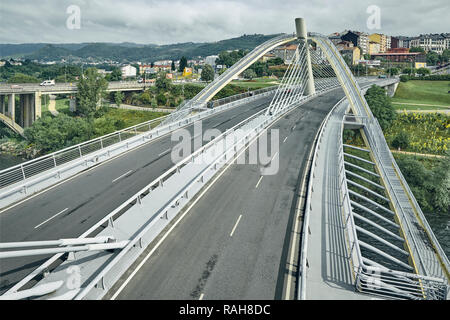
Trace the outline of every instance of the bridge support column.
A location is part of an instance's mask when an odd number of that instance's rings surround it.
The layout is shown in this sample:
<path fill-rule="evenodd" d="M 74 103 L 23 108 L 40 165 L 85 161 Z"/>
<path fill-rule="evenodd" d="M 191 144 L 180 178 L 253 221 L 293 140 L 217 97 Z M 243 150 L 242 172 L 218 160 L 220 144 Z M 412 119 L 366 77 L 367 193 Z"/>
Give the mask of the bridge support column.
<path fill-rule="evenodd" d="M 15 94 L 13 93 L 9 94 L 8 95 L 8 114 L 14 123 L 15 121 Z"/>
<path fill-rule="evenodd" d="M 0 110 L 1 114 L 5 114 L 6 112 L 5 100 L 5 96 L 4 95 L 0 95 Z"/>
<path fill-rule="evenodd" d="M 41 97 L 42 95 L 40 91 L 34 93 L 34 117 L 33 121 L 35 121 L 39 118 L 41 117 L 42 109 L 42 102 Z"/>
<path fill-rule="evenodd" d="M 387 86 L 386 89 L 387 94 L 389 97 L 393 97 L 395 94 L 396 90 L 398 86 L 398 82 Z"/>
<path fill-rule="evenodd" d="M 19 124 L 24 128 L 29 127 L 34 123 L 35 119 L 36 112 L 35 108 L 36 102 L 35 104 L 36 97 L 35 99 L 35 94 L 22 94 L 24 95 L 20 95 L 20 101 L 21 115 Z"/>
<path fill-rule="evenodd" d="M 76 98 L 73 96 L 71 96 L 69 102 L 69 109 L 71 112 L 75 112 L 76 110 Z"/>
<path fill-rule="evenodd" d="M 27 104 L 27 94 L 22 94 L 20 95 L 19 96 L 19 101 L 20 111 L 18 124 L 23 128 L 25 127 L 25 120 L 28 115 Z"/>
<path fill-rule="evenodd" d="M 309 49 L 308 46 L 308 42 L 307 31 L 305 22 L 303 18 L 296 18 L 295 21 L 297 37 L 300 40 L 304 41 L 306 46 L 306 57 L 308 77 L 305 92 L 306 95 L 311 95 L 315 93 L 315 88 L 312 68 Z"/>

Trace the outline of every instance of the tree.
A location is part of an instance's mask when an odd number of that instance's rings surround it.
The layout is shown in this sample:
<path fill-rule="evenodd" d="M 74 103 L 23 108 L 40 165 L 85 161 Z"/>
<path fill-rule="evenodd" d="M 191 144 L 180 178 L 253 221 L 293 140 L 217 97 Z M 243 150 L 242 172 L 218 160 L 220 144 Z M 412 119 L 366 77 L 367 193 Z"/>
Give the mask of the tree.
<path fill-rule="evenodd" d="M 243 74 L 242 74 L 245 79 L 250 79 L 250 80 L 256 77 L 257 76 L 255 72 L 251 69 L 248 69 L 244 71 Z"/>
<path fill-rule="evenodd" d="M 393 147 L 397 149 L 405 149 L 409 146 L 410 138 L 409 134 L 405 131 L 401 131 L 395 136 L 391 144 L 392 146 Z"/>
<path fill-rule="evenodd" d="M 120 91 L 116 91 L 118 92 L 115 92 L 114 96 L 114 100 L 117 106 L 120 107 L 120 106 L 123 101 L 124 97 L 124 94 Z"/>
<path fill-rule="evenodd" d="M 111 73 L 106 76 L 107 81 L 120 81 L 122 78 L 122 74 L 121 69 L 117 68 L 114 68 Z"/>
<path fill-rule="evenodd" d="M 89 119 L 93 118 L 101 100 L 105 95 L 106 90 L 108 85 L 107 81 L 99 74 L 95 68 L 88 68 L 84 73 L 84 75 L 79 79 L 78 86 L 78 91 L 76 95 L 77 103 L 77 109 L 78 113 L 85 117 Z"/>
<path fill-rule="evenodd" d="M 40 80 L 35 77 L 31 76 L 21 73 L 16 73 L 6 82 L 11 83 L 38 83 L 39 81 Z"/>
<path fill-rule="evenodd" d="M 425 53 L 424 49 L 420 47 L 413 47 L 411 48 L 410 48 L 409 52 L 412 52 L 410 53 L 416 52 Z"/>
<path fill-rule="evenodd" d="M 183 72 L 184 70 L 187 66 L 187 59 L 184 55 L 180 60 L 179 68 L 179 72 Z"/>
<path fill-rule="evenodd" d="M 203 69 L 202 68 L 201 79 L 204 81 L 213 81 L 214 79 L 214 71 L 211 65 L 205 65 Z"/>
<path fill-rule="evenodd" d="M 423 76 L 427 75 L 431 73 L 429 69 L 427 68 L 420 68 L 416 70 L 417 73 Z"/>
<path fill-rule="evenodd" d="M 150 91 L 147 91 L 143 92 L 140 96 L 140 100 L 143 104 L 147 105 L 151 103 L 152 98 L 149 92 Z"/>
<path fill-rule="evenodd" d="M 429 212 L 433 210 L 429 194 L 430 188 L 430 183 L 432 179 L 432 172 L 424 167 L 424 165 L 419 161 L 411 157 L 403 157 L 396 160 L 396 161 L 410 188 L 418 202 L 421 208 L 425 211 Z"/>
<path fill-rule="evenodd" d="M 175 71 L 176 70 L 175 63 L 173 60 L 171 66 L 171 71 Z"/>
<path fill-rule="evenodd" d="M 394 76 L 398 74 L 399 73 L 399 69 L 394 67 L 393 68 L 389 68 L 386 70 L 386 74 L 387 73 L 391 75 L 395 75 Z"/>
<path fill-rule="evenodd" d="M 445 49 L 442 54 L 441 57 L 440 61 L 441 63 L 445 63 L 449 61 L 450 59 L 450 49 Z"/>
<path fill-rule="evenodd" d="M 405 75 L 401 75 L 400 77 L 400 81 L 402 82 L 406 82 L 409 81 L 410 77 L 409 79 L 409 76 Z"/>
<path fill-rule="evenodd" d="M 71 117 L 63 113 L 59 113 L 56 117 L 47 116 L 47 117 L 40 118 L 34 122 L 32 126 L 25 129 L 24 134 L 28 141 L 34 145 L 38 149 L 44 152 L 51 152 L 80 143 L 89 139 L 93 136 L 93 126 L 84 119 Z"/>
<path fill-rule="evenodd" d="M 156 96 L 157 104 L 161 106 L 165 106 L 167 102 L 167 98 L 166 97 L 163 93 L 160 93 Z"/>
<path fill-rule="evenodd" d="M 426 61 L 428 65 L 436 65 L 439 60 L 440 60 L 440 56 L 436 52 L 430 51 L 426 53 Z"/>
<path fill-rule="evenodd" d="M 171 90 L 172 84 L 170 79 L 167 79 L 166 74 L 167 73 L 161 72 L 160 72 L 155 82 L 155 85 L 158 90 L 158 91 L 162 91 L 166 92 Z"/>
<path fill-rule="evenodd" d="M 448 149 L 445 157 L 440 159 L 438 164 L 433 171 L 433 180 L 431 184 L 433 189 L 432 194 L 432 199 L 433 207 L 438 211 L 444 213 L 450 213 L 450 152 Z"/>
<path fill-rule="evenodd" d="M 382 88 L 373 84 L 367 91 L 365 95 L 366 100 L 374 116 L 377 118 L 380 125 L 383 130 L 387 129 L 397 117 L 397 113 L 391 103 L 390 97 L 386 96 L 386 91 Z"/>
<path fill-rule="evenodd" d="M 268 67 L 267 63 L 257 61 L 249 68 L 253 70 L 256 73 L 257 77 L 262 77 L 268 75 Z"/>

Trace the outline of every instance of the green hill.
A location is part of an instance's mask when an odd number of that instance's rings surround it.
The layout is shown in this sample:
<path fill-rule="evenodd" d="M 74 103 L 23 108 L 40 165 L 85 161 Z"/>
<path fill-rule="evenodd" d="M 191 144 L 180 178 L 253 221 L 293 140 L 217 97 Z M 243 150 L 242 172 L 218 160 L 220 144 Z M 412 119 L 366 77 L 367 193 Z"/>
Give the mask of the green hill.
<path fill-rule="evenodd" d="M 266 35 L 257 34 L 253 35 L 244 35 L 240 37 L 209 43 L 195 43 L 191 42 L 163 45 L 147 45 L 128 43 L 122 43 L 118 44 L 110 43 L 61 44 L 35 44 L 31 46 L 10 45 L 11 47 L 7 47 L 8 45 L 0 45 L 0 49 L 10 54 L 18 54 L 18 51 L 28 52 L 22 56 L 31 59 L 50 61 L 70 57 L 86 58 L 90 57 L 99 60 L 110 59 L 120 61 L 135 61 L 140 60 L 149 62 L 166 59 L 180 59 L 183 55 L 188 58 L 192 58 L 217 54 L 225 50 L 234 50 L 238 49 L 251 50 L 260 44 L 277 35 Z"/>

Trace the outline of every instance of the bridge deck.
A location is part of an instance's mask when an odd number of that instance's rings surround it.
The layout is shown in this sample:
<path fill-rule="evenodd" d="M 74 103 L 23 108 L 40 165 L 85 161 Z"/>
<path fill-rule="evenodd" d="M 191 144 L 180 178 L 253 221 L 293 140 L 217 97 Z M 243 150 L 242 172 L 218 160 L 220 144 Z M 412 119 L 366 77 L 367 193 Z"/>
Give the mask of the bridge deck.
<path fill-rule="evenodd" d="M 324 130 L 321 145 L 328 147 L 319 149 L 317 161 L 317 168 L 324 168 L 316 171 L 313 181 L 313 191 L 311 200 L 312 206 L 310 218 L 310 233 L 308 243 L 308 266 L 306 276 L 306 300 L 317 299 L 331 300 L 340 299 L 350 300 L 375 299 L 371 296 L 355 292 L 354 277 L 348 257 L 340 203 L 340 199 L 337 156 L 339 143 L 338 139 L 341 126 L 341 120 L 348 104 L 342 103 L 331 115 L 327 126 Z"/>

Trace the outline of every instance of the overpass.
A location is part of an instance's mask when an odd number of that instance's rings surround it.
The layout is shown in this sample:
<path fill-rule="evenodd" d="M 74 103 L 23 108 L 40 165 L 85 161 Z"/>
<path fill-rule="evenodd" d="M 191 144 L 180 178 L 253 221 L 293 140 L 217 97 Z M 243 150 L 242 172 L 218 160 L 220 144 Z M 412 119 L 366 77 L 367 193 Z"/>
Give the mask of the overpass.
<path fill-rule="evenodd" d="M 73 96 L 70 101 L 72 108 L 76 108 L 74 95 L 78 92 L 77 83 L 60 83 L 50 86 L 40 86 L 39 84 L 25 83 L 20 84 L 0 84 L 0 121 L 17 133 L 23 135 L 23 129 L 32 125 L 41 115 L 41 96 L 44 94 L 72 94 Z M 148 84 L 134 82 L 118 81 L 108 83 L 107 92 L 116 91 L 133 91 L 144 90 Z M 20 109 L 19 113 L 20 115 L 18 123 L 16 121 L 16 96 L 19 96 Z"/>
<path fill-rule="evenodd" d="M 0 248 L 36 246 L 43 248 L 49 243 L 23 242 L 65 238 L 80 238 L 56 242 L 65 244 L 64 248 L 38 249 L 26 253 L 2 251 L 0 255 L 7 299 L 28 297 L 84 299 L 117 298 L 278 298 L 367 299 L 371 297 L 410 299 L 446 299 L 448 290 L 448 261 L 395 163 L 379 128 L 360 90 L 377 80 L 366 80 L 359 85 L 332 44 L 322 35 L 308 34 L 317 47 L 310 48 L 304 25 L 297 20 L 298 49 L 294 61 L 289 67 L 278 89 L 261 97 L 249 97 L 234 105 L 192 114 L 189 106 L 180 111 L 181 119 L 154 127 L 141 134 L 134 130 L 133 143 L 150 139 L 148 143 L 96 165 L 69 180 L 10 205 L 0 216 L 2 226 L 8 226 Z M 201 116 L 207 128 L 240 129 L 238 133 L 228 130 L 209 142 L 194 146 L 195 152 L 171 167 L 167 157 L 174 146 L 166 136 L 152 141 L 152 134 L 163 129 L 165 133 L 187 126 L 197 136 L 194 118 Z M 278 128 L 280 145 L 263 164 L 238 165 L 233 161 L 259 142 L 270 128 Z M 342 131 L 345 126 L 360 129 L 366 143 L 366 147 L 342 145 Z M 74 265 L 81 268 L 79 288 L 64 286 Z M 280 160 L 280 169 L 276 175 L 263 175 L 264 168 L 270 167 L 275 158 Z M 111 150 L 100 149 L 101 153 L 83 156 L 87 166 L 91 159 L 106 157 Z M 4 189 L 33 188 L 26 179 Z M 54 177 L 66 172 L 55 165 L 51 169 Z M 231 136 L 231 145 L 216 149 Z M 395 85 L 395 79 L 380 84 L 386 86 Z M 30 208 L 42 208 L 31 217 Z M 196 161 L 207 156 L 208 162 Z M 12 193 L 0 193 L 8 198 Z"/>

